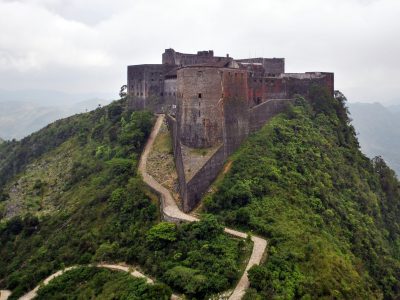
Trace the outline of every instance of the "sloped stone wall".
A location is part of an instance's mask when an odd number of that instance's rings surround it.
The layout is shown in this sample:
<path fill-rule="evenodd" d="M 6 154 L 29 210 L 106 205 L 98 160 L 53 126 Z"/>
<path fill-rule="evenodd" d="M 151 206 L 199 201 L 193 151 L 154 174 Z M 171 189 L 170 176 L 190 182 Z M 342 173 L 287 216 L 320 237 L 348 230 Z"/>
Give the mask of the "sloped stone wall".
<path fill-rule="evenodd" d="M 201 169 L 198 171 L 186 185 L 185 192 L 183 199 L 183 210 L 186 212 L 190 211 L 195 208 L 201 199 L 204 194 L 209 188 L 212 183 L 218 175 L 222 168 L 224 164 L 226 158 L 223 144 L 220 147 Z"/>
<path fill-rule="evenodd" d="M 171 136 L 175 162 L 175 165 L 178 176 L 179 188 L 179 192 L 183 200 L 183 203 L 185 203 L 185 195 L 187 194 L 186 189 L 187 186 L 186 181 L 184 169 L 183 159 L 179 136 L 178 125 L 176 119 L 169 115 L 166 116 L 167 125 L 170 131 Z"/>
<path fill-rule="evenodd" d="M 295 101 L 292 99 L 281 99 L 279 100 L 269 100 L 263 103 L 256 106 L 249 110 L 249 128 L 250 134 L 262 128 L 270 119 L 276 115 L 285 111 L 291 103 Z"/>

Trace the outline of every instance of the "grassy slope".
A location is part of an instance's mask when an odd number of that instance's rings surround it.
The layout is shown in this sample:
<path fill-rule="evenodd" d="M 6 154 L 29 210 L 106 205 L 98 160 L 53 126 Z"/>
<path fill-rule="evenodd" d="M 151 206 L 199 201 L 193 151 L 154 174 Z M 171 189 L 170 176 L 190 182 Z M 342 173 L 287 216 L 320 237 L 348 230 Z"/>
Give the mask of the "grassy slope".
<path fill-rule="evenodd" d="M 247 244 L 224 235 L 221 225 L 211 218 L 199 223 L 167 227 L 167 233 L 174 239 L 165 238 L 164 232 L 157 227 L 159 222 L 158 203 L 148 192 L 136 170 L 141 150 L 152 127 L 153 119 L 151 114 L 144 112 L 126 112 L 124 100 L 90 113 L 73 116 L 50 125 L 20 142 L 7 142 L 0 146 L 0 262 L 0 287 L 13 290 L 12 300 L 33 287 L 50 274 L 64 266 L 102 261 L 123 262 L 140 265 L 144 271 L 169 284 L 176 289 L 201 299 L 207 294 L 223 291 L 232 286 L 239 276 Z M 156 234 L 149 236 L 150 231 Z"/>
<path fill-rule="evenodd" d="M 216 185 L 216 192 L 206 198 L 206 210 L 215 213 L 227 224 L 251 230 L 270 239 L 269 256 L 266 263 L 251 270 L 250 275 L 252 289 L 247 292 L 248 299 L 263 299 L 267 298 L 284 299 L 302 298 L 307 299 L 374 299 L 378 298 L 397 299 L 400 295 L 400 203 L 399 182 L 380 159 L 373 163 L 362 155 L 347 116 L 343 101 L 333 99 L 321 91 L 315 90 L 311 97 L 311 105 L 303 102 L 287 113 L 277 116 L 259 132 L 250 138 L 232 158 L 233 164 L 227 173 Z"/>

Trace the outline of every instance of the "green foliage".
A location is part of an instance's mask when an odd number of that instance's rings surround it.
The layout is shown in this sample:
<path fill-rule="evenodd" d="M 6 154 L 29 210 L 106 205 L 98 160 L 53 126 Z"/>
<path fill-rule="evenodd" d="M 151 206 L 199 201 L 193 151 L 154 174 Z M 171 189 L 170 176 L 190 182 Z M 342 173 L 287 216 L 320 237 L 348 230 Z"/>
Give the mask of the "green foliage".
<path fill-rule="evenodd" d="M 141 278 L 135 278 L 124 272 L 113 271 L 106 269 L 91 267 L 81 267 L 67 271 L 62 275 L 54 279 L 44 286 L 39 289 L 37 299 L 111 299 L 166 300 L 170 299 L 172 293 L 170 288 L 163 284 L 157 283 L 153 285 L 146 283 L 145 279 Z"/>
<path fill-rule="evenodd" d="M 202 275 L 200 271 L 192 269 L 188 267 L 180 266 L 176 266 L 166 272 L 165 277 L 166 281 L 174 285 L 179 286 L 184 288 L 185 293 L 194 295 L 199 293 L 204 292 L 206 286 L 208 282 L 207 278 L 203 275 Z"/>
<path fill-rule="evenodd" d="M 161 222 L 153 226 L 147 233 L 147 238 L 148 242 L 155 244 L 166 242 L 171 242 L 176 241 L 176 225 L 172 223 L 165 222 Z"/>
<path fill-rule="evenodd" d="M 275 117 L 262 130 L 251 137 L 232 158 L 233 162 L 231 169 L 216 187 L 217 192 L 206 199 L 206 211 L 219 215 L 224 222 L 232 226 L 239 226 L 245 230 L 251 230 L 269 239 L 269 256 L 265 263 L 250 270 L 249 275 L 252 289 L 246 297 L 269 299 L 350 299 L 374 299 L 378 298 L 395 299 L 400 298 L 400 273 L 399 248 L 400 226 L 400 195 L 399 182 L 393 173 L 379 157 L 372 162 L 361 153 L 353 129 L 349 124 L 344 96 L 333 98 L 322 90 L 316 88 L 311 91 L 309 103 L 302 99 L 286 113 Z"/>
<path fill-rule="evenodd" d="M 230 238 L 223 233 L 223 228 L 213 216 L 207 216 L 202 220 L 198 222 L 183 224 L 179 226 L 169 223 L 160 223 L 151 228 L 147 233 L 146 243 L 141 251 L 137 252 L 140 265 L 156 274 L 172 287 L 188 295 L 197 299 L 205 298 L 213 293 L 220 292 L 231 287 L 240 275 L 240 269 L 249 251 L 249 244 Z M 143 250 L 149 249 L 154 251 Z"/>
<path fill-rule="evenodd" d="M 107 164 L 110 168 L 110 171 L 112 176 L 126 175 L 133 175 L 134 169 L 135 165 L 136 167 L 136 162 L 132 162 L 132 160 L 123 158 L 114 158 L 107 162 Z"/>

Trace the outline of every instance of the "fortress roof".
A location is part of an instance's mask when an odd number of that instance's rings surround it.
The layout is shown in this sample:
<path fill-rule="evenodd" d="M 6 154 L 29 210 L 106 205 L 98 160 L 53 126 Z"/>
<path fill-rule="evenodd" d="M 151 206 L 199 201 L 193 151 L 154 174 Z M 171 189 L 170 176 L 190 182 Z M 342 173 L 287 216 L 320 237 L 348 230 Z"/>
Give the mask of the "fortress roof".
<path fill-rule="evenodd" d="M 178 69 L 189 68 L 196 68 L 203 67 L 220 68 L 225 68 L 229 66 L 230 62 L 231 61 L 219 61 L 215 62 L 212 62 L 195 64 L 183 66 Z"/>

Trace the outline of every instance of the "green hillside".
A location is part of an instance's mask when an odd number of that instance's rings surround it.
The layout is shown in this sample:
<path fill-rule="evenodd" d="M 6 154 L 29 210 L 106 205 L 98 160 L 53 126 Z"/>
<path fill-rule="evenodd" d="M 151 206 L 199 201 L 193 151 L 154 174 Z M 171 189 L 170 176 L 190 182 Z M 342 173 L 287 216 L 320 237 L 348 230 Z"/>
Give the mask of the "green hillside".
<path fill-rule="evenodd" d="M 211 213 L 217 214 L 221 220 L 230 226 L 238 226 L 269 238 L 269 246 L 267 262 L 250 270 L 251 288 L 246 295 L 247 299 L 400 299 L 400 194 L 399 183 L 394 174 L 381 159 L 369 160 L 360 151 L 344 105 L 344 96 L 335 99 L 316 88 L 307 102 L 301 100 L 286 113 L 276 117 L 259 132 L 254 135 L 233 155 L 231 168 L 223 178 L 219 178 L 214 188 L 216 192 L 206 197 L 205 209 Z"/>
<path fill-rule="evenodd" d="M 148 191 L 137 172 L 138 159 L 153 125 L 154 117 L 148 112 L 129 112 L 124 101 L 119 101 L 89 113 L 78 115 L 53 123 L 19 142 L 11 141 L 0 144 L 0 289 L 9 289 L 13 291 L 11 299 L 16 299 L 49 275 L 65 266 L 98 262 L 123 262 L 140 267 L 147 274 L 167 284 L 175 290 L 200 299 L 210 294 L 224 291 L 233 286 L 239 276 L 247 249 L 245 242 L 228 237 L 223 232 L 222 226 L 211 216 L 198 223 L 178 225 L 160 222 L 158 199 Z"/>
<path fill-rule="evenodd" d="M 251 136 L 231 158 L 204 201 L 202 221 L 179 225 L 161 222 L 158 199 L 144 184 L 137 172 L 138 160 L 154 122 L 154 116 L 148 112 L 129 112 L 124 100 L 114 102 L 106 107 L 58 121 L 20 141 L 6 141 L 0 145 L 0 288 L 13 290 L 12 299 L 17 299 L 49 275 L 63 267 L 101 262 L 114 263 L 124 262 L 155 278 L 157 285 L 151 286 L 120 273 L 93 268 L 82 267 L 66 273 L 41 290 L 41 297 L 56 299 L 65 296 L 106 298 L 111 294 L 127 295 L 134 299 L 154 299 L 166 297 L 172 291 L 185 294 L 188 299 L 206 299 L 233 287 L 241 274 L 251 247 L 249 241 L 234 239 L 223 233 L 223 224 L 268 238 L 268 254 L 263 264 L 249 270 L 251 286 L 244 299 L 399 299 L 400 292 L 400 192 L 398 180 L 382 159 L 369 160 L 361 152 L 347 113 L 344 96 L 332 98 L 322 90 L 314 89 L 308 102 L 301 98 L 286 113 L 276 116 L 262 130 Z"/>

